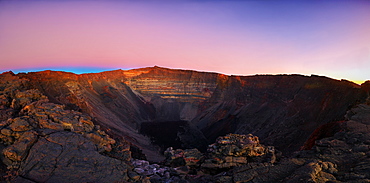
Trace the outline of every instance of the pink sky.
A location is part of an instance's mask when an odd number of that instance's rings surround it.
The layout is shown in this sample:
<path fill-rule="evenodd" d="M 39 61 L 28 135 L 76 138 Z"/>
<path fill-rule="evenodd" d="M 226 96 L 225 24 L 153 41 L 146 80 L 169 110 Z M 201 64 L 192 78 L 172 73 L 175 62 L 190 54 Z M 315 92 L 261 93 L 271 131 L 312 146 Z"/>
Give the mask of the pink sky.
<path fill-rule="evenodd" d="M 20 71 L 27 71 L 48 69 L 74 71 L 67 68 L 74 68 L 121 69 L 144 67 L 157 65 L 165 67 L 209 71 L 238 75 L 296 73 L 305 75 L 316 74 L 339 79 L 346 79 L 359 82 L 370 79 L 370 1 L 333 1 L 329 2 L 261 1 L 156 1 L 156 3 L 148 1 L 52 1 L 0 1 L 0 72 L 9 70 Z"/>

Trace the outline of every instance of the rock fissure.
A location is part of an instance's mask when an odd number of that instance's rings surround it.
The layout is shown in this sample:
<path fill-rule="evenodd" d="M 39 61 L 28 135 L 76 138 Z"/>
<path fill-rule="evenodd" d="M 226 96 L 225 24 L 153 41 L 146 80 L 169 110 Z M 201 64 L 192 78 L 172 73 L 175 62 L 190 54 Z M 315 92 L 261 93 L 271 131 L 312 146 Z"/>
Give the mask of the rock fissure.
<path fill-rule="evenodd" d="M 18 177 L 22 177 L 21 178 L 32 182 L 36 183 L 38 182 L 34 180 L 21 175 Z"/>
<path fill-rule="evenodd" d="M 64 146 L 60 145 L 62 149 L 60 153 L 55 157 L 55 162 L 53 166 L 52 166 L 53 168 L 49 174 L 48 176 L 49 178 L 44 181 L 47 182 L 48 182 L 49 179 L 53 177 L 54 173 L 54 172 L 58 167 L 58 158 L 62 155 L 63 151 L 63 147 Z"/>

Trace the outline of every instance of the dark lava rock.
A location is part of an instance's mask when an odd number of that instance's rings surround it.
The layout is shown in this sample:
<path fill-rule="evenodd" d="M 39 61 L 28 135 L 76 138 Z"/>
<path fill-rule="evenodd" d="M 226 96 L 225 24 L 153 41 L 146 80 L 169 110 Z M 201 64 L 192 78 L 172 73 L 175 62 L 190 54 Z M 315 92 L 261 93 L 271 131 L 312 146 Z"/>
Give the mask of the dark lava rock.
<path fill-rule="evenodd" d="M 202 162 L 204 158 L 204 156 L 199 150 L 195 149 L 185 149 L 187 150 L 177 149 L 175 150 L 171 147 L 170 147 L 164 152 L 165 158 L 166 156 L 165 164 L 170 166 L 173 167 L 190 166 L 195 167 L 199 166 Z"/>
<path fill-rule="evenodd" d="M 19 175 L 35 182 L 121 182 L 128 181 L 129 179 L 127 172 L 130 167 L 122 161 L 99 154 L 95 145 L 91 140 L 79 134 L 71 132 L 56 132 L 44 137 L 40 137 L 33 145 L 28 154 L 27 158 L 23 160 L 19 168 Z"/>
<path fill-rule="evenodd" d="M 252 157 L 261 156 L 265 155 L 267 148 L 259 143 L 258 137 L 251 134 L 246 135 L 232 134 L 227 134 L 229 135 L 217 138 L 216 143 L 209 145 L 208 152 L 208 157 L 202 165 L 203 168 L 216 169 L 228 168 L 245 164 L 248 162 L 248 158 Z"/>
<path fill-rule="evenodd" d="M 2 98 L 13 102 L 2 102 L 1 111 L 13 108 L 13 114 L 7 115 L 7 119 L 0 122 L 0 128 L 1 146 L 2 154 L 1 159 L 7 170 L 3 172 L 3 179 L 13 182 L 121 182 L 138 181 L 136 176 L 129 176 L 132 171 L 132 167 L 129 162 L 131 160 L 129 148 L 131 146 L 123 139 L 118 143 L 93 123 L 90 116 L 75 111 L 65 110 L 63 105 L 49 103 L 48 99 L 37 90 L 27 90 L 27 88 L 22 86 L 16 76 L 7 74 L 2 77 L 8 77 L 13 78 L 0 85 Z M 112 158 L 113 154 L 117 157 Z"/>

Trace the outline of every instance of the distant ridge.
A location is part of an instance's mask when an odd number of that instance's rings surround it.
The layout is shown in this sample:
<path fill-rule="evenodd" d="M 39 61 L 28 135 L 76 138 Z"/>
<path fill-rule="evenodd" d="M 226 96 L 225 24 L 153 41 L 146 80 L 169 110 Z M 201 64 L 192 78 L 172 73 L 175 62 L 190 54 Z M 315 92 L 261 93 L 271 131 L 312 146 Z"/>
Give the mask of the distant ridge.
<path fill-rule="evenodd" d="M 124 69 L 105 69 L 101 71 L 97 69 L 96 71 L 92 72 L 86 72 L 80 73 L 73 71 L 69 71 L 54 69 L 48 69 L 42 70 L 42 69 L 35 71 L 26 71 L 28 72 L 23 71 L 19 72 L 15 72 L 16 74 L 39 72 L 47 71 L 56 72 L 62 72 L 71 73 L 79 75 L 88 74 L 94 74 L 107 72 L 124 71 L 130 71 L 130 72 L 147 70 L 156 69 L 170 70 L 185 71 L 199 72 L 220 74 L 230 76 L 274 76 L 287 75 L 296 76 L 294 75 L 301 76 L 322 77 L 324 77 L 332 79 L 331 77 L 314 74 L 309 75 L 297 74 L 286 74 L 282 73 L 278 74 L 259 74 L 245 75 L 241 75 L 225 74 L 213 71 L 201 71 L 189 69 L 175 68 L 171 68 L 160 66 L 155 65 L 155 66 L 144 67 L 140 68 Z M 365 82 L 367 81 L 365 81 L 361 83 L 358 81 L 356 82 L 345 79 L 335 79 L 337 80 L 341 80 L 350 82 L 359 85 Z M 11 72 L 15 73 L 14 72 L 10 70 L 11 71 L 5 71 L 2 73 Z M 85 70 L 82 66 L 81 69 Z"/>

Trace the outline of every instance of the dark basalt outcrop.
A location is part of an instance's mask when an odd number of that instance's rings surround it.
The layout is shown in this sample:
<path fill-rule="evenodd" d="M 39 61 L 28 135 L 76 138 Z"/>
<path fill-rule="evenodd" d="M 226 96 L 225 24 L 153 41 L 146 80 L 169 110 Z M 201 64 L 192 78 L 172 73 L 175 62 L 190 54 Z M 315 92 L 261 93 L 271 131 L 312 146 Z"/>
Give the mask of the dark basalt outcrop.
<path fill-rule="evenodd" d="M 129 149 L 130 144 L 124 141 L 117 142 L 108 135 L 92 122 L 90 116 L 71 110 L 65 110 L 63 105 L 55 104 L 48 101 L 47 97 L 35 89 L 28 89 L 27 80 L 18 78 L 10 73 L 2 75 L 2 79 L 0 82 L 0 94 L 2 101 L 1 109 L 2 119 L 0 124 L 1 154 L 2 161 L 7 167 L 6 175 L 1 178 L 11 182 L 122 182 L 135 181 L 128 176 L 132 168 L 130 164 L 131 156 Z M 121 144 L 119 151 L 112 151 L 112 144 L 115 149 L 117 144 Z"/>
<path fill-rule="evenodd" d="M 0 167 L 3 179 L 15 182 L 214 182 L 321 182 L 369 181 L 369 138 L 366 130 L 370 116 L 369 101 L 370 83 L 366 82 L 360 86 L 347 81 L 340 81 L 318 76 L 285 75 L 267 76 L 228 76 L 220 74 L 153 67 L 126 71 L 119 70 L 93 74 L 76 75 L 72 73 L 49 71 L 15 74 L 8 72 L 0 75 L 0 129 L 2 160 Z M 136 160 L 131 157 L 142 159 L 146 156 L 148 160 L 158 162 L 154 165 L 144 160 Z"/>

